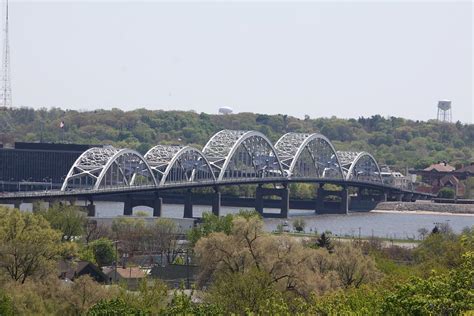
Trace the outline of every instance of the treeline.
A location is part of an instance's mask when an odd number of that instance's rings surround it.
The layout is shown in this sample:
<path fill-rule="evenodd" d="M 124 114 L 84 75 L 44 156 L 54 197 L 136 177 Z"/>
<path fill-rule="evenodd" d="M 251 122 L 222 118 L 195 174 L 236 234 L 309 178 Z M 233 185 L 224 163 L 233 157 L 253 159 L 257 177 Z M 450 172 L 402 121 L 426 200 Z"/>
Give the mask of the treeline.
<path fill-rule="evenodd" d="M 63 110 L 59 108 L 45 109 L 15 108 L 0 113 L 0 143 L 11 143 L 15 141 L 44 142 L 63 142 L 89 144 L 108 144 L 135 149 L 143 153 L 156 144 L 189 144 L 201 148 L 213 134 L 223 129 L 257 130 L 263 133 L 273 142 L 286 132 L 320 132 L 332 140 L 337 150 L 369 151 L 383 164 L 387 164 L 401 170 L 412 167 L 421 168 L 438 161 L 447 161 L 454 165 L 469 163 L 474 158 L 474 125 L 461 123 L 443 124 L 433 121 L 416 121 L 393 117 L 385 118 L 377 114 L 368 118 L 348 119 L 330 118 L 300 119 L 285 115 L 271 115 L 248 113 L 242 113 L 230 115 L 212 115 L 204 113 L 139 109 L 126 112 L 118 109 L 87 111 Z M 64 129 L 60 128 L 60 122 L 64 122 Z"/>

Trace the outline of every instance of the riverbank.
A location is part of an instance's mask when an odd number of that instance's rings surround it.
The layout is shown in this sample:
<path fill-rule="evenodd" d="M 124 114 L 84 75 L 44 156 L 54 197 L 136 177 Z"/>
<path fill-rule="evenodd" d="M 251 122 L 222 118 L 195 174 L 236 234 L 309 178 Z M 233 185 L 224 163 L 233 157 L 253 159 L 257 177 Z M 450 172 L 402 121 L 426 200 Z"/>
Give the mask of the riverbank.
<path fill-rule="evenodd" d="M 470 217 L 474 217 L 474 213 L 459 213 L 445 212 L 425 211 L 415 210 L 411 211 L 405 210 L 381 210 L 378 209 L 370 211 L 370 213 L 374 213 L 399 214 L 403 214 L 424 215 L 429 215 L 450 216 L 459 216 Z"/>
<path fill-rule="evenodd" d="M 414 212 L 422 214 L 470 214 L 474 215 L 474 204 L 458 204 L 436 203 L 424 201 L 418 202 L 382 202 L 378 204 L 373 212 L 389 211 L 394 212 Z"/>

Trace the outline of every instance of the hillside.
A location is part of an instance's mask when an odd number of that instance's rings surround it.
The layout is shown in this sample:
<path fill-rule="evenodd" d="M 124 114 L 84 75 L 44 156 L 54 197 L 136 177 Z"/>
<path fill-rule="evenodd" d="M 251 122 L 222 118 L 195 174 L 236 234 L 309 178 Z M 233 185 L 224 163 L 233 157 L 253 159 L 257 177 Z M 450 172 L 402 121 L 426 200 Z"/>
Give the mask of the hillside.
<path fill-rule="evenodd" d="M 474 158 L 474 125 L 457 123 L 453 124 L 441 124 L 434 121 L 414 121 L 396 117 L 384 118 L 377 114 L 369 118 L 348 119 L 330 118 L 300 119 L 284 115 L 271 115 L 247 113 L 228 115 L 212 115 L 201 113 L 178 111 L 153 111 L 142 109 L 125 112 L 119 109 L 82 112 L 70 110 L 65 111 L 58 108 L 46 109 L 17 108 L 0 112 L 0 142 L 5 144 L 16 141 L 43 142 L 61 142 L 95 144 L 109 144 L 119 147 L 133 148 L 143 153 L 156 144 L 191 144 L 201 148 L 214 133 L 223 129 L 233 129 L 256 130 L 262 132 L 273 142 L 286 132 L 319 132 L 331 139 L 337 150 L 364 150 L 373 154 L 379 162 L 403 170 L 407 167 L 423 167 L 435 161 L 445 160 L 454 165 L 471 162 Z M 61 120 L 65 125 L 64 129 L 59 128 Z"/>

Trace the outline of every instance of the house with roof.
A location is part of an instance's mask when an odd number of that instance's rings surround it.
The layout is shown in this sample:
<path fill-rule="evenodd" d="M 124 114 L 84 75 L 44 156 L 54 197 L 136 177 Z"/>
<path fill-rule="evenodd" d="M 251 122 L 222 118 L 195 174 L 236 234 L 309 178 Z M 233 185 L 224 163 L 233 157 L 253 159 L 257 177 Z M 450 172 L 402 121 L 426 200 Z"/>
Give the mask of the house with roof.
<path fill-rule="evenodd" d="M 137 289 L 141 281 L 146 279 L 148 275 L 148 271 L 144 270 L 139 267 L 135 267 L 129 266 L 131 267 L 120 266 L 116 267 L 110 266 L 108 267 L 103 267 L 103 272 L 107 277 L 108 283 L 125 283 L 129 289 Z"/>
<path fill-rule="evenodd" d="M 410 173 L 421 176 L 422 182 L 430 186 L 422 188 L 431 192 L 428 193 L 438 194 L 441 189 L 445 187 L 448 187 L 453 189 L 457 197 L 461 197 L 464 196 L 466 188 L 464 183 L 460 180 L 465 180 L 474 175 L 474 163 L 457 169 L 449 164 L 445 161 L 433 164 L 426 168 L 421 170 L 410 170 Z"/>
<path fill-rule="evenodd" d="M 58 270 L 59 278 L 63 280 L 68 280 L 73 281 L 77 278 L 83 275 L 87 275 L 96 281 L 100 283 L 107 283 L 108 277 L 103 273 L 101 269 L 92 263 L 88 261 L 78 261 L 66 260 L 62 260 L 58 262 Z"/>

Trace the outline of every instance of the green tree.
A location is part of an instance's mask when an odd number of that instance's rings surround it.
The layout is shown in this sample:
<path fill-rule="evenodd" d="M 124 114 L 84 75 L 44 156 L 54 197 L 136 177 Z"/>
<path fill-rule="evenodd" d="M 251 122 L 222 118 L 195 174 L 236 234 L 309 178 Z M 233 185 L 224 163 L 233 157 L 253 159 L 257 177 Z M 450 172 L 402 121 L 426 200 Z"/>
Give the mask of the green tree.
<path fill-rule="evenodd" d="M 451 199 L 455 197 L 455 193 L 454 189 L 446 187 L 443 187 L 438 193 L 438 197 L 442 198 Z"/>
<path fill-rule="evenodd" d="M 320 237 L 316 240 L 316 246 L 320 248 L 325 248 L 329 251 L 332 252 L 332 251 L 334 247 L 331 241 L 331 239 L 329 235 L 324 232 L 323 232 Z"/>
<path fill-rule="evenodd" d="M 446 271 L 447 269 L 458 267 L 460 263 L 464 249 L 460 241 L 460 237 L 455 235 L 441 225 L 435 226 L 437 227 L 438 233 L 432 233 L 423 240 L 414 251 L 414 258 L 416 263 L 420 266 L 420 270 L 427 274 L 433 269 Z"/>
<path fill-rule="evenodd" d="M 434 274 L 427 279 L 415 278 L 411 279 L 408 283 L 397 286 L 396 290 L 385 299 L 382 308 L 382 314 L 399 315 L 460 315 L 464 311 L 470 311 L 474 310 L 474 251 L 464 253 L 462 266 L 443 274 Z"/>
<path fill-rule="evenodd" d="M 322 296 L 313 295 L 312 300 L 309 302 L 308 307 L 307 314 L 318 315 L 381 315 L 381 306 L 386 294 L 387 289 L 372 285 L 366 285 L 359 288 L 353 288 L 332 292 Z"/>
<path fill-rule="evenodd" d="M 50 208 L 44 210 L 40 210 L 38 213 L 44 217 L 50 223 L 51 227 L 62 232 L 62 241 L 71 241 L 75 237 L 80 237 L 84 231 L 84 228 L 86 224 L 86 218 L 85 213 L 81 211 L 78 207 L 74 206 L 70 206 L 58 203 L 54 203 Z"/>
<path fill-rule="evenodd" d="M 183 289 L 179 289 L 174 291 L 171 301 L 168 306 L 161 314 L 165 316 L 184 315 L 207 315 L 211 316 L 216 315 L 223 315 L 222 311 L 214 304 L 204 303 L 199 304 L 192 301 L 192 296 L 195 294 L 193 289 L 190 294 L 185 293 Z"/>
<path fill-rule="evenodd" d="M 225 314 L 229 315 L 234 313 L 239 314 L 246 314 L 267 315 L 271 314 L 278 315 L 284 315 L 289 313 L 289 309 L 281 293 L 275 287 L 271 277 L 266 272 L 258 270 L 254 268 L 244 273 L 226 274 L 218 277 L 211 287 L 206 300 L 212 304 L 216 305 Z"/>
<path fill-rule="evenodd" d="M 90 249 L 93 255 L 95 263 L 100 267 L 110 265 L 115 261 L 115 254 L 114 245 L 112 241 L 108 239 L 104 238 L 99 239 L 94 241 L 90 243 L 85 247 Z"/>
<path fill-rule="evenodd" d="M 24 213 L 16 209 L 11 209 L 0 207 L 0 269 L 4 271 L 9 277 L 18 282 L 24 283 L 27 278 L 34 275 L 43 274 L 53 267 L 61 251 L 61 238 L 60 233 L 50 228 L 49 223 L 41 216 L 31 213 Z"/>
<path fill-rule="evenodd" d="M 214 232 L 223 232 L 226 234 L 230 234 L 232 227 L 232 221 L 234 217 L 231 213 L 224 216 L 217 216 L 209 212 L 204 212 L 202 216 L 202 222 L 199 226 L 194 228 L 188 232 L 188 238 L 190 242 L 194 245 L 199 239 L 208 235 Z"/>
<path fill-rule="evenodd" d="M 99 302 L 90 308 L 87 315 L 94 316 L 117 315 L 144 316 L 150 314 L 145 310 L 138 308 L 132 306 L 126 303 L 123 299 L 116 298 L 109 300 L 104 300 Z"/>

